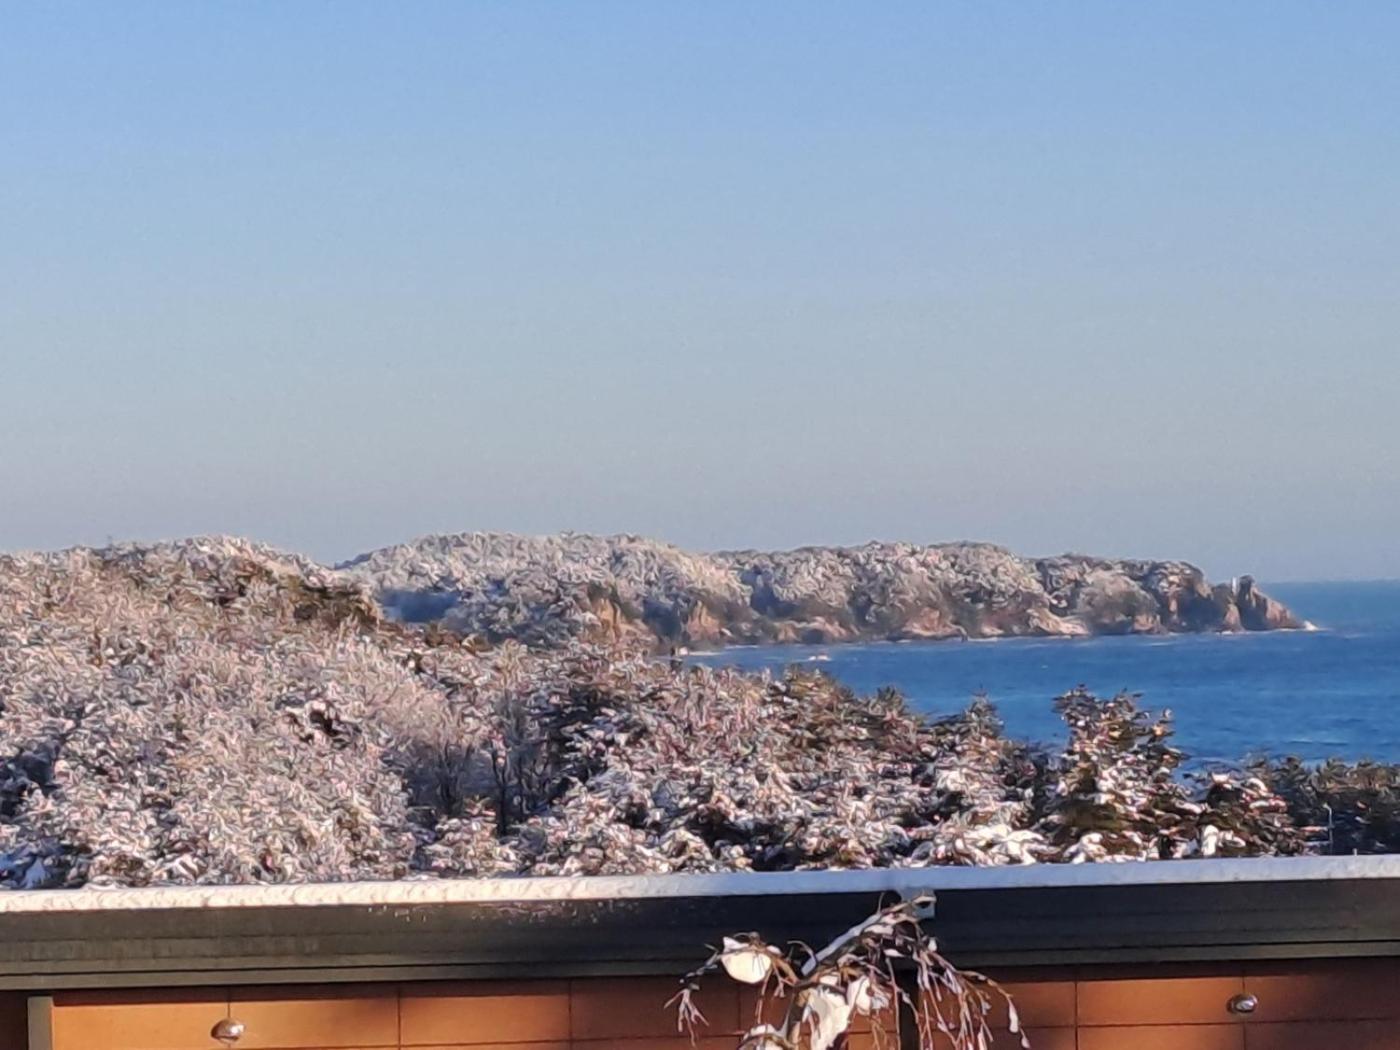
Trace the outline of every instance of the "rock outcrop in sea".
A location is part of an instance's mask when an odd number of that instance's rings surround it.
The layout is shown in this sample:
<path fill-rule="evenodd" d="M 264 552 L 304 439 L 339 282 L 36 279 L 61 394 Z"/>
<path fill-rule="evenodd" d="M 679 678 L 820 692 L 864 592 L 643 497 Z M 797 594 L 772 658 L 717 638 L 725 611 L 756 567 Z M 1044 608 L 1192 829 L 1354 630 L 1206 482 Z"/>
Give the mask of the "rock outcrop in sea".
<path fill-rule="evenodd" d="M 1199 568 L 1182 561 L 1112 560 L 1073 554 L 1033 560 L 985 543 L 914 544 L 873 542 L 854 547 L 808 547 L 780 552 L 736 551 L 697 553 L 643 537 L 571 534 L 535 538 L 495 532 L 432 536 L 365 554 L 339 568 L 368 585 L 391 616 L 406 622 L 435 622 L 494 641 L 512 639 L 553 646 L 567 639 L 639 645 L 652 650 L 774 643 L 1269 630 L 1304 626 L 1285 606 L 1261 592 L 1250 577 L 1212 586 Z"/>

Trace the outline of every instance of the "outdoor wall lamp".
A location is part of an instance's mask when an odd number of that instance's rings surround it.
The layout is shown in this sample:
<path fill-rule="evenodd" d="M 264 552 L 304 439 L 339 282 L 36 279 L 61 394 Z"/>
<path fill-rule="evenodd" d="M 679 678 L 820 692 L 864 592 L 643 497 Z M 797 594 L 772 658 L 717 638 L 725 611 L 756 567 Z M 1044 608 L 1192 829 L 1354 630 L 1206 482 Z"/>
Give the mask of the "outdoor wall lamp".
<path fill-rule="evenodd" d="M 216 1022 L 211 1031 L 212 1037 L 230 1048 L 244 1035 L 245 1027 L 243 1023 L 231 1018 L 226 1018 Z"/>

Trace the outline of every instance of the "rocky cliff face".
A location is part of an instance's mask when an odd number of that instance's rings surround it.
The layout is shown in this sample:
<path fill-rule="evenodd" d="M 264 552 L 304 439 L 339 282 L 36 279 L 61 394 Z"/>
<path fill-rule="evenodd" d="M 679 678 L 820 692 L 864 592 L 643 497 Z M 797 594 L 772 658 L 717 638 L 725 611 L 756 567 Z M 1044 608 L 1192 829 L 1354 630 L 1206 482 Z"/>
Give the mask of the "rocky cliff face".
<path fill-rule="evenodd" d="M 856 547 L 811 547 L 779 552 L 735 551 L 701 554 L 631 535 L 604 537 L 570 534 L 546 537 L 473 533 L 432 537 L 366 554 L 339 568 L 368 585 L 391 616 L 410 622 L 433 622 L 495 640 L 513 638 L 536 644 L 556 644 L 571 638 L 641 645 L 653 649 L 775 643 L 1260 630 L 1303 626 L 1286 607 L 1262 594 L 1248 576 L 1232 585 L 1213 585 L 1191 564 L 1172 561 L 1107 560 L 1078 555 L 1032 560 L 988 544 L 871 543 Z"/>

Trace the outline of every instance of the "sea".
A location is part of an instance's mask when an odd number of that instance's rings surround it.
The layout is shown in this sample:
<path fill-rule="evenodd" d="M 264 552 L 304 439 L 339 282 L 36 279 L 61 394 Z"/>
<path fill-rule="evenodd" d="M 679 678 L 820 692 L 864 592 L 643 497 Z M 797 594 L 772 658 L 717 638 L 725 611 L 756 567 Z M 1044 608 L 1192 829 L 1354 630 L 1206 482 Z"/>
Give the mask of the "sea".
<path fill-rule="evenodd" d="M 1296 755 L 1312 763 L 1332 757 L 1400 762 L 1400 581 L 1280 583 L 1261 586 L 1315 626 L 1315 630 L 1233 634 L 917 642 L 736 648 L 692 657 L 698 663 L 780 672 L 792 664 L 828 673 L 862 694 L 886 685 L 900 689 L 914 708 L 934 716 L 955 713 L 981 692 L 996 704 L 1009 734 L 1050 744 L 1065 739 L 1064 726 L 1052 709 L 1052 698 L 1080 684 L 1103 696 L 1121 691 L 1138 692 L 1145 707 L 1173 712 L 1177 744 L 1189 754 L 1192 766 L 1235 765 L 1250 756 Z"/>

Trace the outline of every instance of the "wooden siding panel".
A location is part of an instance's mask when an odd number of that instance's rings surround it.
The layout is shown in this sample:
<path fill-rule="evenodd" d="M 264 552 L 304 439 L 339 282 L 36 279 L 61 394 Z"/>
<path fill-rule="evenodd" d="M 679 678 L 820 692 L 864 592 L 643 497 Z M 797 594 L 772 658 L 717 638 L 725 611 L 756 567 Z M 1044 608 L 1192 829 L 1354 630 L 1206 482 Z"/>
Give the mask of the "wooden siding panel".
<path fill-rule="evenodd" d="M 848 1050 L 898 1050 L 899 1046 L 898 1034 L 883 1028 L 878 1034 L 872 1028 L 864 1031 L 850 1031 L 846 1043 Z M 731 1049 L 737 1045 L 737 1039 L 730 1042 Z"/>
<path fill-rule="evenodd" d="M 689 1041 L 677 1028 L 677 1016 L 674 1007 L 666 1005 L 679 989 L 676 981 L 668 978 L 589 978 L 570 981 L 571 1037 L 575 1042 L 609 1040 L 667 1040 L 678 1037 Z M 694 1001 L 709 1023 L 696 1033 L 703 1040 L 709 1037 L 731 1035 L 740 1030 L 738 985 L 717 979 L 702 987 Z"/>
<path fill-rule="evenodd" d="M 1295 1022 L 1251 1024 L 1245 1027 L 1246 1050 L 1400 1050 L 1400 1028 L 1388 1021 L 1357 1021 L 1353 1022 Z"/>
<path fill-rule="evenodd" d="M 27 1050 L 28 1042 L 28 996 L 22 993 L 0 993 L 0 1050 Z"/>
<path fill-rule="evenodd" d="M 52 1016 L 53 1050 L 223 1050 L 210 1032 L 215 1024 L 228 1015 L 228 999 L 224 991 L 198 990 L 164 990 L 148 992 L 62 992 L 55 995 Z"/>
<path fill-rule="evenodd" d="M 1244 990 L 1243 978 L 1234 976 L 1174 977 L 1131 979 L 1098 979 L 1079 982 L 1077 1015 L 1080 1026 L 1134 1026 L 1241 1023 L 1242 1019 L 1228 1010 L 1230 999 Z"/>
<path fill-rule="evenodd" d="M 1076 986 L 1075 981 L 1052 977 L 1053 971 L 1040 971 L 1034 976 L 1023 974 L 1007 978 L 996 978 L 1002 989 L 1013 998 L 1021 1027 L 1031 1040 L 1033 1050 L 1075 1050 Z M 1009 1031 L 1009 1014 L 1005 1000 L 1000 994 L 988 991 L 992 1008 L 988 1018 L 993 1035 L 992 1050 L 1021 1050 L 1021 1035 Z M 939 1035 L 935 1040 L 935 1050 L 944 1050 L 952 1043 Z"/>
<path fill-rule="evenodd" d="M 396 1047 L 398 1043 L 398 995 L 395 986 L 296 986 L 285 990 L 237 989 L 232 994 L 229 1009 L 230 1017 L 245 1024 L 245 1031 L 237 1044 L 237 1050 L 355 1050 L 374 1047 Z"/>
<path fill-rule="evenodd" d="M 1053 1028 L 1074 1026 L 1077 1018 L 1075 981 L 1068 980 L 1015 981 L 1002 982 L 1001 987 L 1011 996 L 1022 1025 L 1028 1028 L 1038 1027 Z M 992 993 L 993 1010 L 991 1016 L 996 1027 L 1005 1027 L 1009 1019 L 1005 1000 L 999 995 Z"/>
<path fill-rule="evenodd" d="M 1032 1050 L 1077 1050 L 1077 1033 L 1074 1027 L 1054 1027 L 1052 1028 L 1028 1028 L 1026 1031 Z M 1019 1035 L 1003 1030 L 998 1033 L 993 1045 L 994 1050 L 1021 1050 L 1022 1045 Z"/>
<path fill-rule="evenodd" d="M 1258 1004 L 1251 1022 L 1400 1019 L 1400 964 L 1393 960 L 1341 960 L 1283 964 L 1257 964 L 1245 974 L 1245 990 L 1258 998 Z"/>
<path fill-rule="evenodd" d="M 1026 1034 L 1030 1042 L 1031 1050 L 1077 1050 L 1076 1030 L 1072 1027 L 1055 1027 L 1051 1028 L 1026 1029 Z M 988 1050 L 1022 1050 L 1021 1036 L 1004 1029 L 998 1029 L 994 1034 Z M 953 1043 L 947 1037 L 940 1035 L 935 1038 L 932 1050 L 951 1050 Z"/>
<path fill-rule="evenodd" d="M 1078 1031 L 1077 1050 L 1245 1050 L 1243 1025 L 1177 1025 L 1169 1024 L 1152 1026 L 1129 1026 L 1083 1027 Z M 1031 1050 L 1039 1050 L 1033 1042 Z"/>
<path fill-rule="evenodd" d="M 678 988 L 671 978 L 604 978 L 546 981 L 472 981 L 240 988 L 230 994 L 209 989 L 56 993 L 52 1012 L 53 1050 L 224 1050 L 210 1035 L 214 1023 L 228 1015 L 248 1026 L 235 1050 L 552 1050 L 733 1050 L 738 1032 L 752 1024 L 753 990 L 716 977 L 703 988 L 696 1002 L 710 1022 L 695 1043 L 677 1030 L 675 1010 L 665 1005 Z M 1326 960 L 1252 963 L 1239 976 L 1228 966 L 1082 970 L 1079 982 L 1065 979 L 1065 969 L 1009 973 L 1002 986 L 1013 996 L 1034 1050 L 1400 1050 L 1400 960 Z M 0 1050 L 25 1050 L 26 995 L 0 995 Z M 899 1044 L 888 1018 L 880 1021 L 887 1038 L 877 1039 L 864 1018 L 851 1035 L 850 1050 L 896 1050 Z M 993 1050 L 1018 1050 L 1020 1039 L 1005 1029 L 1006 1012 L 999 1005 L 993 1015 Z M 1228 1001 L 1242 991 L 1259 997 L 1254 1015 L 1230 1015 Z"/>
<path fill-rule="evenodd" d="M 523 981 L 509 982 L 483 981 L 438 984 L 404 985 L 400 1007 L 400 1033 L 402 1046 L 435 1045 L 467 1046 L 484 1044 L 567 1042 L 570 1038 L 570 993 L 568 981 Z"/>

